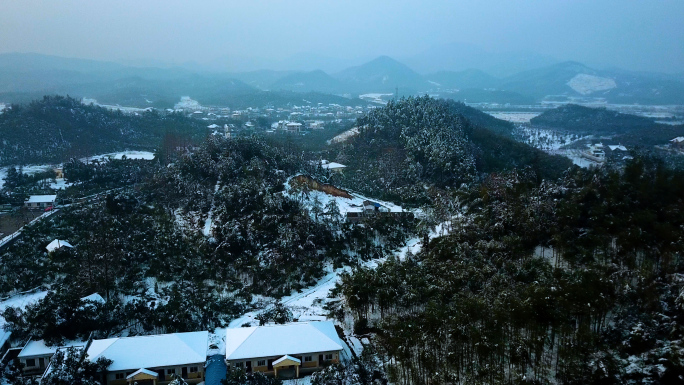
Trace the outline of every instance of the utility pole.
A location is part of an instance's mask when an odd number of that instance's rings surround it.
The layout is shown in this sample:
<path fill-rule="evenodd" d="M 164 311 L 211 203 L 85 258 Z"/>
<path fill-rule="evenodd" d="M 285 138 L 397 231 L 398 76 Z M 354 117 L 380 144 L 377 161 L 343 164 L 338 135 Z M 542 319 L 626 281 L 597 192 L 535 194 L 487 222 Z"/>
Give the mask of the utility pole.
<path fill-rule="evenodd" d="M 395 101 L 398 101 L 398 87 L 399 86 L 395 87 Z"/>

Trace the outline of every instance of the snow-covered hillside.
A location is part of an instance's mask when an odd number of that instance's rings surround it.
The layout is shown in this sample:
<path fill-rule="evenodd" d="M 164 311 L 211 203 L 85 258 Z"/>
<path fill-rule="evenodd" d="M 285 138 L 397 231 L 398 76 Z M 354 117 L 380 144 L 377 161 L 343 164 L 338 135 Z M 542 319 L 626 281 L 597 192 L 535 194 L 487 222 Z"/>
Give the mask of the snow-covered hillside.
<path fill-rule="evenodd" d="M 569 81 L 568 80 L 567 85 L 580 94 L 585 95 L 589 95 L 595 92 L 610 90 L 616 88 L 617 85 L 614 79 L 585 74 L 578 74 Z"/>

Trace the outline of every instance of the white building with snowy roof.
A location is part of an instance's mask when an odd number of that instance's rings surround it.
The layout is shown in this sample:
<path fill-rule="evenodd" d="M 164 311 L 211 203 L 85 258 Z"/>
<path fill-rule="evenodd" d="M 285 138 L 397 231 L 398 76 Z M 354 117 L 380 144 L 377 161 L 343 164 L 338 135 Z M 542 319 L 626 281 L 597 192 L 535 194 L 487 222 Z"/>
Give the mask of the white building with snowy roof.
<path fill-rule="evenodd" d="M 50 253 L 54 252 L 54 251 L 63 247 L 72 248 L 74 247 L 68 242 L 64 240 L 55 239 L 49 243 L 46 247 L 46 250 Z"/>
<path fill-rule="evenodd" d="M 56 199 L 57 195 L 31 195 L 28 200 L 24 202 L 24 207 L 31 209 L 43 209 L 54 206 Z"/>
<path fill-rule="evenodd" d="M 242 369 L 249 373 L 254 372 L 260 372 L 277 377 L 299 377 L 299 373 L 307 373 L 319 370 L 331 363 L 339 362 L 343 348 L 333 323 L 329 321 L 321 322 L 306 322 L 281 325 L 226 329 L 226 363 L 229 369 L 234 368 Z"/>
<path fill-rule="evenodd" d="M 330 162 L 326 160 L 322 160 L 321 162 L 322 168 L 330 171 L 337 172 L 342 172 L 346 167 L 345 165 L 335 162 Z"/>
<path fill-rule="evenodd" d="M 108 368 L 106 383 L 110 385 L 121 385 L 146 382 L 154 384 L 164 384 L 172 381 L 174 375 L 180 376 L 189 384 L 196 384 L 204 381 L 204 366 L 207 360 L 208 338 L 208 330 L 199 332 L 179 333 L 157 335 L 114 338 L 99 340 L 93 340 L 87 351 L 87 359 L 94 362 L 102 356 L 113 361 Z"/>
<path fill-rule="evenodd" d="M 29 376 L 38 375 L 42 375 L 45 371 L 52 357 L 56 351 L 62 348 L 67 348 L 71 347 L 83 349 L 87 343 L 85 342 L 77 340 L 70 340 L 59 346 L 50 346 L 46 344 L 44 340 L 30 340 L 23 348 L 18 355 L 17 358 L 24 367 L 24 373 Z"/>

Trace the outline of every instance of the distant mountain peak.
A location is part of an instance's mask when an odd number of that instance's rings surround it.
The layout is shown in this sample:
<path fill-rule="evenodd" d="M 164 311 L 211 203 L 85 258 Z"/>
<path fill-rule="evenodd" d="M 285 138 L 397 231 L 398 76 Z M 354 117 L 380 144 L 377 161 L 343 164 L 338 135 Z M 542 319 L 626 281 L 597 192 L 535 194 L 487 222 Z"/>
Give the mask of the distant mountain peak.
<path fill-rule="evenodd" d="M 340 80 L 357 86 L 363 86 L 367 92 L 383 92 L 394 91 L 395 87 L 417 91 L 427 85 L 427 81 L 423 79 L 420 75 L 404 64 L 388 56 L 380 56 L 359 66 L 348 68 L 336 74 L 335 77 Z"/>

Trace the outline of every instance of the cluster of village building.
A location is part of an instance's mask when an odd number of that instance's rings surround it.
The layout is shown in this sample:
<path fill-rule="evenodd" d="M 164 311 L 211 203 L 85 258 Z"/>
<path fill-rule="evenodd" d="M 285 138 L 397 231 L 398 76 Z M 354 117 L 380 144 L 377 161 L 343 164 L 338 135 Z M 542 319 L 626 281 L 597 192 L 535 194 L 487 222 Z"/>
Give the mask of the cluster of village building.
<path fill-rule="evenodd" d="M 587 148 L 581 155 L 585 158 L 598 163 L 602 163 L 608 161 L 618 162 L 633 158 L 629 154 L 629 149 L 625 146 L 620 144 L 614 145 L 605 145 L 602 142 L 587 144 Z M 670 140 L 666 146 L 660 146 L 660 148 L 667 149 L 680 152 L 684 152 L 684 137 L 677 137 Z"/>
<path fill-rule="evenodd" d="M 23 375 L 40 379 L 51 372 L 51 359 L 59 350 L 67 354 L 78 354 L 81 359 L 95 362 L 102 357 L 112 361 L 100 380 L 105 385 L 146 384 L 166 384 L 179 377 L 189 384 L 210 383 L 219 383 L 220 378 L 225 378 L 227 371 L 242 370 L 248 373 L 258 372 L 280 378 L 296 378 L 322 369 L 334 363 L 340 362 L 343 352 L 342 342 L 333 323 L 329 321 L 314 321 L 310 322 L 297 322 L 281 325 L 220 329 L 216 331 L 217 336 L 221 335 L 225 345 L 225 353 L 211 343 L 209 332 L 205 331 L 97 339 L 90 339 L 86 341 L 67 341 L 59 346 L 49 346 L 42 340 L 31 340 L 19 348 L 7 349 L 4 359 L 14 359 L 23 366 Z M 218 356 L 223 365 L 208 371 L 209 362 L 215 362 Z M 98 294 L 86 298 L 96 301 L 104 301 Z"/>
<path fill-rule="evenodd" d="M 371 109 L 377 107 L 372 105 L 364 106 L 344 106 L 337 104 L 323 104 L 281 107 L 269 106 L 261 108 L 257 107 L 249 107 L 245 109 L 233 110 L 227 107 L 216 107 L 202 106 L 196 101 L 188 97 L 182 97 L 180 102 L 175 105 L 173 110 L 168 108 L 167 112 L 179 112 L 191 117 L 209 122 L 208 128 L 215 131 L 222 130 L 228 136 L 234 136 L 244 131 L 250 132 L 256 129 L 261 128 L 267 133 L 282 132 L 301 134 L 313 130 L 322 129 L 332 122 L 336 123 L 351 122 Z M 272 122 L 270 127 L 257 127 L 257 120 Z M 230 120 L 231 123 L 216 124 L 222 120 Z"/>

